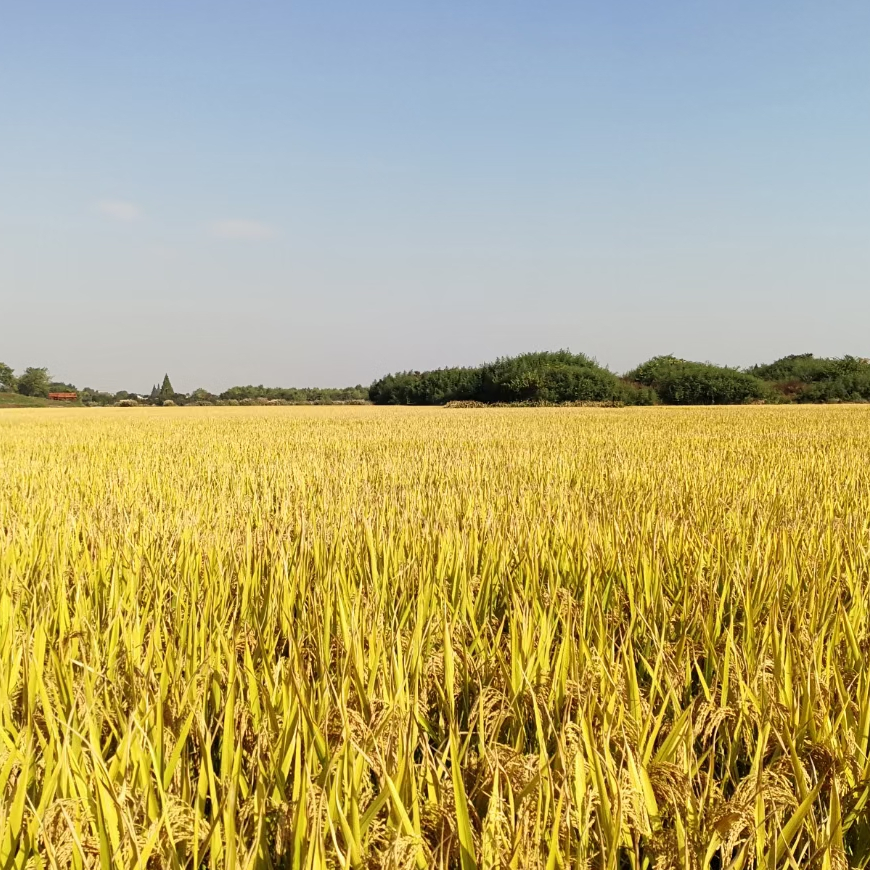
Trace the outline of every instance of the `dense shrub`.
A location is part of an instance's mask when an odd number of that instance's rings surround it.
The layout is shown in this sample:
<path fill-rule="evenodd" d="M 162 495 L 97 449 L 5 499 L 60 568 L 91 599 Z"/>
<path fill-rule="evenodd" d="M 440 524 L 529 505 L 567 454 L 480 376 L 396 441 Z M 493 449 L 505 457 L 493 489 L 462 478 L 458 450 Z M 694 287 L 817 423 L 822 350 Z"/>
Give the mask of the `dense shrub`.
<path fill-rule="evenodd" d="M 476 398 L 480 390 L 481 374 L 480 369 L 466 368 L 451 368 L 422 372 L 404 372 L 388 375 L 374 382 L 369 389 L 369 399 L 376 404 L 429 405 L 443 404 L 449 401 L 458 401 Z"/>
<path fill-rule="evenodd" d="M 668 404 L 698 405 L 707 404 L 743 404 L 750 401 L 764 398 L 768 394 L 765 385 L 756 378 L 736 370 L 724 370 L 716 366 L 706 365 L 689 368 L 672 376 L 658 387 L 657 391 L 662 401 Z"/>
<path fill-rule="evenodd" d="M 488 402 L 504 402 L 533 401 L 555 403 L 574 401 L 599 401 L 616 398 L 620 390 L 619 378 L 582 354 L 572 354 L 568 350 L 554 353 L 531 353 L 502 358 L 482 367 L 480 392 L 475 398 Z"/>
<path fill-rule="evenodd" d="M 653 388 L 624 378 L 620 378 L 619 385 L 619 400 L 625 405 L 654 405 L 660 403 L 660 398 Z"/>
<path fill-rule="evenodd" d="M 870 361 L 850 356 L 839 358 L 817 358 L 811 353 L 787 356 L 766 365 L 757 365 L 748 370 L 753 375 L 771 383 L 772 387 L 783 399 L 800 402 L 853 402 L 870 400 Z"/>
<path fill-rule="evenodd" d="M 663 403 L 685 405 L 740 404 L 769 397 L 772 392 L 760 378 L 737 369 L 683 360 L 669 355 L 654 357 L 625 375 L 625 379 L 653 389 Z"/>
<path fill-rule="evenodd" d="M 840 358 L 818 358 L 810 353 L 784 356 L 770 364 L 756 365 L 747 371 L 764 380 L 773 382 L 800 381 L 807 383 L 836 380 L 841 377 L 870 371 L 870 362 L 851 356 Z"/>
<path fill-rule="evenodd" d="M 388 375 L 374 382 L 369 391 L 369 398 L 376 404 L 440 405 L 450 402 L 553 404 L 583 401 L 609 401 L 632 402 L 636 399 L 648 403 L 652 399 L 621 381 L 618 377 L 586 356 L 564 350 L 556 352 L 530 353 L 514 357 L 505 357 L 476 368 L 452 368 L 421 372 L 405 372 Z"/>

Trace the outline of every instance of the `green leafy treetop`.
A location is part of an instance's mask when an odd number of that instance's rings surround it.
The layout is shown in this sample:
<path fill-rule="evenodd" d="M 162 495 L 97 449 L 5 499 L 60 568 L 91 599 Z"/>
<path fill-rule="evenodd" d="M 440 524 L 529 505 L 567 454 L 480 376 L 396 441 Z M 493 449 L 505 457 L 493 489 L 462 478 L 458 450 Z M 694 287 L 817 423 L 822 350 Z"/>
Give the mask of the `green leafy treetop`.
<path fill-rule="evenodd" d="M 4 363 L 0 362 L 0 391 L 14 392 L 17 387 L 17 381 L 12 368 Z"/>
<path fill-rule="evenodd" d="M 167 373 L 165 374 L 162 385 L 160 389 L 159 395 L 162 400 L 172 399 L 174 395 L 174 391 Z"/>
<path fill-rule="evenodd" d="M 50 386 L 51 380 L 47 368 L 41 367 L 28 367 L 18 381 L 18 392 L 23 395 L 38 397 L 47 397 L 50 390 Z"/>

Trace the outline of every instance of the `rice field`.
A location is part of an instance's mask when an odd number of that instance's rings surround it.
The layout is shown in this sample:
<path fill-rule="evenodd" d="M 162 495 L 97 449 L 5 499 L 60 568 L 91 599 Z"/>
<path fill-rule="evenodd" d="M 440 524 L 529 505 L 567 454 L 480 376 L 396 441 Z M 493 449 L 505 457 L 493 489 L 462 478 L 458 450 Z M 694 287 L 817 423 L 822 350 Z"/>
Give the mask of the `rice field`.
<path fill-rule="evenodd" d="M 11 410 L 0 413 L 0 870 L 15 868 L 643 868 L 870 867 L 870 407 L 837 407 L 444 410 L 352 408 Z"/>

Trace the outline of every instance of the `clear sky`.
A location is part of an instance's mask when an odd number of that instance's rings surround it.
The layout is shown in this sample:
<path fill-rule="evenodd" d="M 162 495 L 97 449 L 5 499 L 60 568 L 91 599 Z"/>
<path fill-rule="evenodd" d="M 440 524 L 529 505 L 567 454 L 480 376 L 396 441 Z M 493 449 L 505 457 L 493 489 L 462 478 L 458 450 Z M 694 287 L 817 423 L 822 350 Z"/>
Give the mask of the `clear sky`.
<path fill-rule="evenodd" d="M 145 391 L 168 370 L 178 390 L 253 382 L 287 386 L 365 384 L 386 371 L 474 363 L 523 350 L 568 348 L 589 353 L 619 372 L 659 352 L 741 366 L 795 352 L 870 356 L 870 4 L 865 0 L 615 0 L 282 0 L 74 0 L 4 2 L 0 14 L 0 359 L 17 368 L 37 364 L 78 385 Z"/>

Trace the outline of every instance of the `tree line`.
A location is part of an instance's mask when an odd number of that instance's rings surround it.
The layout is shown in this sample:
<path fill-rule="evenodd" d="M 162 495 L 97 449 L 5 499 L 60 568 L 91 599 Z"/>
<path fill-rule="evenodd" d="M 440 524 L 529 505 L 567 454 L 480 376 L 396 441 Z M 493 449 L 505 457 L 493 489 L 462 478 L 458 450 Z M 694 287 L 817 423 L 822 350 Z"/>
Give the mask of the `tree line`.
<path fill-rule="evenodd" d="M 388 375 L 374 382 L 369 390 L 370 400 L 376 404 L 437 405 L 452 403 L 556 404 L 575 403 L 696 405 L 799 402 L 807 403 L 870 402 L 870 360 L 849 356 L 838 358 L 818 358 L 811 354 L 790 355 L 768 364 L 742 369 L 680 359 L 671 355 L 653 357 L 620 377 L 586 355 L 563 350 L 499 358 L 482 366 L 422 371 L 407 371 Z"/>
<path fill-rule="evenodd" d="M 122 390 L 112 393 L 53 380 L 46 367 L 29 367 L 19 376 L 7 365 L 0 363 L 0 392 L 16 392 L 24 396 L 47 397 L 50 392 L 77 391 L 82 405 L 212 405 L 372 403 L 386 405 L 442 405 L 450 403 L 552 405 L 571 403 L 594 403 L 624 405 L 709 405 L 713 404 L 870 402 L 870 360 L 856 357 L 822 358 L 809 353 L 785 356 L 772 363 L 741 369 L 681 359 L 671 355 L 653 357 L 620 377 L 585 354 L 562 350 L 554 352 L 535 352 L 506 357 L 475 367 L 455 367 L 424 371 L 406 371 L 385 375 L 366 388 L 361 385 L 344 388 L 289 388 L 258 386 L 236 386 L 217 394 L 200 387 L 190 393 L 175 392 L 168 375 L 146 395 Z"/>
<path fill-rule="evenodd" d="M 79 389 L 72 384 L 54 380 L 46 367 L 28 368 L 18 377 L 9 365 L 0 362 L 0 392 L 17 393 L 23 396 L 47 398 L 50 392 L 77 392 L 80 403 L 87 406 L 139 405 L 226 405 L 289 404 L 360 404 L 368 401 L 368 388 L 361 385 L 343 388 L 285 388 L 248 385 L 232 387 L 220 393 L 214 393 L 202 387 L 187 393 L 174 390 L 168 375 L 148 393 L 123 390 L 112 392 L 86 387 Z"/>

